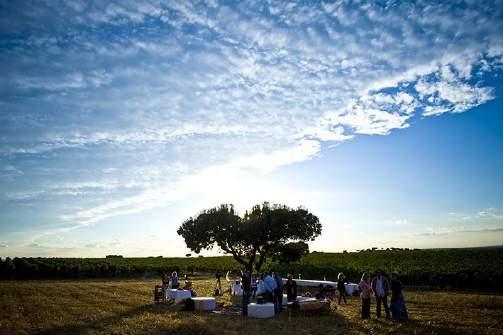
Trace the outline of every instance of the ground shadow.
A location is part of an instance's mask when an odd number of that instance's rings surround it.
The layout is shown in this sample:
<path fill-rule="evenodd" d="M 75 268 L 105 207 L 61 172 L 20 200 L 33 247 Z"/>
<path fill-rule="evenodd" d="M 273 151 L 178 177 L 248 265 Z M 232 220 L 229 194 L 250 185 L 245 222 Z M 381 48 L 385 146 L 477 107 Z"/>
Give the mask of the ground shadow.
<path fill-rule="evenodd" d="M 51 328 L 36 332 L 36 334 L 46 335 L 55 334 L 83 334 L 92 330 L 96 331 L 105 330 L 107 325 L 118 323 L 123 319 L 130 318 L 141 315 L 145 313 L 162 314 L 174 310 L 174 306 L 159 304 L 149 304 L 136 307 L 128 310 L 124 312 L 107 317 L 95 320 L 84 324 L 66 325 Z"/>

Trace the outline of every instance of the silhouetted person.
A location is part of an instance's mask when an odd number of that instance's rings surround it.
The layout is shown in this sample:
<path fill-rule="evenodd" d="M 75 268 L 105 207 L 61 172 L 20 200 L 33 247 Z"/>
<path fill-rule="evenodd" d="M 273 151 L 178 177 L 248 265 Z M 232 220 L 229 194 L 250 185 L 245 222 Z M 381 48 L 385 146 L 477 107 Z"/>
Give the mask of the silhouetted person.
<path fill-rule="evenodd" d="M 215 286 L 214 296 L 220 296 L 222 295 L 221 280 L 221 276 L 218 272 L 216 275 L 216 279 Z"/>
<path fill-rule="evenodd" d="M 346 278 L 344 274 L 342 272 L 338 274 L 337 287 L 338 292 L 339 292 L 338 304 L 340 305 L 341 303 L 341 299 L 343 299 L 345 304 L 347 304 L 346 295 L 345 284 Z"/>
<path fill-rule="evenodd" d="M 295 280 L 293 280 L 293 277 L 290 273 L 287 278 L 288 278 L 286 284 L 285 283 L 286 288 L 287 300 L 288 302 L 292 302 L 296 300 L 297 298 L 297 285 Z"/>
<path fill-rule="evenodd" d="M 252 274 L 250 280 L 250 284 L 251 296 L 252 296 L 254 300 L 256 295 L 257 289 L 257 280 L 254 274 Z"/>
<path fill-rule="evenodd" d="M 408 315 L 406 307 L 402 290 L 402 284 L 397 273 L 393 273 L 391 283 L 391 293 L 392 291 L 391 300 L 391 308 L 392 318 L 397 321 L 403 322 L 408 320 Z"/>
<path fill-rule="evenodd" d="M 390 286 L 389 282 L 387 278 L 382 271 L 378 270 L 376 277 L 372 279 L 371 286 L 376 298 L 376 312 L 377 318 L 381 318 L 381 304 L 383 305 L 385 310 L 386 318 L 390 318 L 390 313 L 387 299 L 389 292 Z"/>
<path fill-rule="evenodd" d="M 283 293 L 283 285 L 282 278 L 279 274 L 274 271 L 272 271 L 272 276 L 276 283 L 276 287 L 274 290 L 274 300 L 275 310 L 276 314 L 279 310 L 280 313 L 282 311 Z"/>

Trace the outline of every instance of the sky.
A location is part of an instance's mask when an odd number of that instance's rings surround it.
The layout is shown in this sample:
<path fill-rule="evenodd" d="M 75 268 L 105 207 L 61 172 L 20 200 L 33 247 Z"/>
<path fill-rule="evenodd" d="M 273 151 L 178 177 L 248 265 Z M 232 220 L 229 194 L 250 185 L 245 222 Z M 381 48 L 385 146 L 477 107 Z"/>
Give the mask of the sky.
<path fill-rule="evenodd" d="M 0 1 L 0 246 L 0 256 L 101 257 L 112 253 L 127 256 L 183 256 L 189 251 L 176 231 L 184 220 L 220 203 L 233 203 L 240 213 L 262 201 L 305 207 L 320 218 L 323 234 L 310 244 L 311 250 L 334 251 L 394 247 L 431 248 L 503 245 L 503 1 L 378 1 L 374 2 L 258 1 Z"/>

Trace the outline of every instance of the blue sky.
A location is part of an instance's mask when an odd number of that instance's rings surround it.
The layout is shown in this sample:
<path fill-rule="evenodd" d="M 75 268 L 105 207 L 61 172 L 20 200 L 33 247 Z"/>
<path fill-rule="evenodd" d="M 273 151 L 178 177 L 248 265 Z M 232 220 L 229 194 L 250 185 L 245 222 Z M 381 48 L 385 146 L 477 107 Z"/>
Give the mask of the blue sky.
<path fill-rule="evenodd" d="M 176 230 L 184 219 L 218 203 L 233 202 L 240 211 L 265 200 L 306 207 L 319 216 L 324 228 L 323 235 L 310 245 L 313 250 L 334 251 L 378 247 L 457 247 L 501 244 L 503 240 L 503 5 L 502 1 L 432 2 L 241 2 L 215 0 L 206 2 L 110 1 L 0 1 L 0 256 L 102 256 L 116 253 L 130 256 L 183 255 L 188 251 Z"/>

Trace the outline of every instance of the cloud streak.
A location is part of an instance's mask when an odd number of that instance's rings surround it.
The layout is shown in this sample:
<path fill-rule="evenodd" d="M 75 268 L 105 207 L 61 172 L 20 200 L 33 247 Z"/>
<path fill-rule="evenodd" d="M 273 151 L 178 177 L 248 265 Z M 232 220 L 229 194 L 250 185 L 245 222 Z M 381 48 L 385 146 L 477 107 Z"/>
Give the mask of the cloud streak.
<path fill-rule="evenodd" d="M 196 191 L 194 184 L 203 185 L 197 192 L 208 192 L 223 180 L 249 170 L 266 173 L 283 166 L 311 159 L 319 154 L 325 144 L 334 145 L 364 135 L 387 135 L 395 130 L 408 128 L 422 118 L 449 113 L 461 113 L 494 99 L 496 94 L 486 79 L 501 72 L 503 65 L 503 22 L 497 14 L 502 10 L 500 2 L 456 4 L 354 4 L 242 2 L 224 6 L 217 1 L 199 2 L 144 2 L 140 3 L 77 1 L 62 4 L 41 1 L 34 5 L 18 2 L 7 4 L 0 15 L 1 43 L 0 68 L 5 75 L 0 79 L 0 154 L 5 164 L 0 171 L 0 184 L 10 191 L 3 193 L 0 201 L 41 201 L 57 196 L 82 199 L 78 206 L 69 201 L 55 218 L 72 228 L 93 224 L 110 217 L 138 212 L 184 198 Z M 110 201 L 88 201 L 88 196 L 106 194 Z M 31 183 L 20 183 L 21 178 L 29 178 Z"/>

